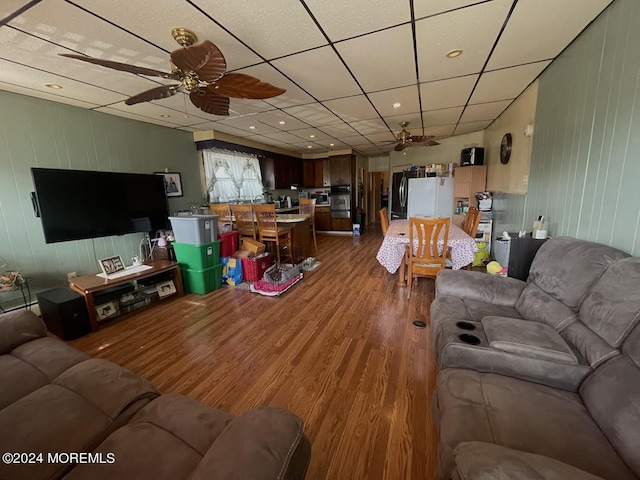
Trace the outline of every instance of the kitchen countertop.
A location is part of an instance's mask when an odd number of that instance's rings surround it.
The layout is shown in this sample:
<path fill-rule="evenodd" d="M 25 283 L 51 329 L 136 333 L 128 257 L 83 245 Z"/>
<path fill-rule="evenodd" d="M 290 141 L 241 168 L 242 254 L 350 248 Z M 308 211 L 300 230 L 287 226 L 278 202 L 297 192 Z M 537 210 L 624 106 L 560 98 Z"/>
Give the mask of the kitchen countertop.
<path fill-rule="evenodd" d="M 303 222 L 312 216 L 308 214 L 277 214 L 276 219 L 277 223 L 296 223 Z"/>
<path fill-rule="evenodd" d="M 297 207 L 293 207 L 287 208 L 289 207 L 280 208 L 276 208 L 275 211 L 278 214 L 289 212 L 296 211 L 300 208 L 296 206 Z"/>

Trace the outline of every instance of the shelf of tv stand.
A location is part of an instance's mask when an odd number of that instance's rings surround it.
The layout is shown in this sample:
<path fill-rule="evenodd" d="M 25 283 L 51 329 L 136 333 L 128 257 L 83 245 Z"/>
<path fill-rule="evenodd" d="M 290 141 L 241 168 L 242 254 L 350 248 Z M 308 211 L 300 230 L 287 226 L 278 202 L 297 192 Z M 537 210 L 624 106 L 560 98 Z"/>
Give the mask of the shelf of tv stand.
<path fill-rule="evenodd" d="M 97 331 L 100 327 L 95 307 L 93 294 L 105 289 L 143 279 L 165 272 L 171 272 L 173 275 L 173 280 L 176 290 L 176 296 L 183 296 L 184 292 L 179 264 L 175 262 L 163 260 L 144 262 L 153 268 L 144 271 L 110 280 L 105 278 L 100 277 L 94 274 L 77 277 L 73 277 L 69 279 L 69 285 L 72 290 L 80 294 L 85 298 L 92 331 Z"/>

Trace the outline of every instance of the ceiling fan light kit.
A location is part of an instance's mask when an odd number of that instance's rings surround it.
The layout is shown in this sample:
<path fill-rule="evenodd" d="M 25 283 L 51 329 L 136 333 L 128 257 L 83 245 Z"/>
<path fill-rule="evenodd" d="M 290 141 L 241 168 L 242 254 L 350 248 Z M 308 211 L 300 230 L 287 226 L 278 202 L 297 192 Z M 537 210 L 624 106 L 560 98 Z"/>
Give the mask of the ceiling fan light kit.
<path fill-rule="evenodd" d="M 249 75 L 226 72 L 227 65 L 223 54 L 213 43 L 207 40 L 197 43 L 197 36 L 193 31 L 180 27 L 171 29 L 171 35 L 182 47 L 171 52 L 171 73 L 82 55 L 64 54 L 59 55 L 117 70 L 140 75 L 158 77 L 174 80 L 180 82 L 172 85 L 162 85 L 140 93 L 125 100 L 125 104 L 130 105 L 171 97 L 179 92 L 186 92 L 194 105 L 204 112 L 220 116 L 229 116 L 230 98 L 253 99 L 263 99 L 270 98 L 283 94 L 286 90 L 274 86 Z"/>
<path fill-rule="evenodd" d="M 406 128 L 410 122 L 404 121 L 399 123 L 402 129 L 396 137 L 396 144 L 394 147 L 394 151 L 402 151 L 406 148 L 412 146 L 435 146 L 440 144 L 434 139 L 434 136 L 417 136 L 411 135 L 409 131 Z"/>

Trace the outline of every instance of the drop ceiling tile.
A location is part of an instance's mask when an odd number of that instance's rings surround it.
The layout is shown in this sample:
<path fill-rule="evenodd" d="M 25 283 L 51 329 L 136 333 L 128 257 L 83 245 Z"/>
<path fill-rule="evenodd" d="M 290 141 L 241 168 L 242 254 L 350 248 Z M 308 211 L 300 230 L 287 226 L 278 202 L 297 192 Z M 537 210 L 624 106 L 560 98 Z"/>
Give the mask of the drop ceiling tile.
<path fill-rule="evenodd" d="M 481 71 L 512 4 L 512 0 L 494 0 L 484 3 L 417 21 L 416 28 L 417 56 L 421 82 L 477 73 Z M 446 57 L 446 53 L 453 49 L 463 49 L 463 54 L 456 58 L 450 59 Z"/>
<path fill-rule="evenodd" d="M 241 38 L 252 48 L 265 58 L 270 59 L 326 44 L 326 40 L 299 0 L 247 0 L 240 2 L 230 2 L 226 0 L 192 0 L 201 8 L 233 34 Z"/>
<path fill-rule="evenodd" d="M 321 139 L 325 140 L 327 139 L 331 139 L 332 137 L 321 131 L 317 129 L 311 128 L 304 129 L 296 130 L 288 132 L 306 141 L 314 142 Z M 314 138 L 311 138 L 311 135 L 314 135 Z"/>
<path fill-rule="evenodd" d="M 448 137 L 452 136 L 456 127 L 455 123 L 451 125 L 447 125 L 437 126 L 425 128 L 425 135 L 431 135 L 440 138 Z"/>
<path fill-rule="evenodd" d="M 272 110 L 272 111 L 260 113 L 253 115 L 254 120 L 274 127 L 283 131 L 288 131 L 310 127 L 307 124 L 280 110 Z M 283 124 L 279 123 L 281 122 L 286 122 Z"/>
<path fill-rule="evenodd" d="M 385 142 L 390 143 L 395 143 L 396 139 L 393 133 L 389 132 L 382 132 L 384 133 L 370 134 L 366 135 L 366 138 L 371 141 L 377 143 L 381 143 Z"/>
<path fill-rule="evenodd" d="M 345 9 L 345 2 L 341 0 L 307 0 L 306 4 L 331 40 L 336 41 L 360 35 L 410 21 L 410 15 L 409 2 L 390 2 L 386 0 L 351 0 Z"/>
<path fill-rule="evenodd" d="M 397 27 L 334 44 L 337 50 L 346 62 L 365 92 L 369 92 L 407 86 L 416 83 L 412 35 L 410 24 Z M 373 54 L 377 61 L 372 61 Z"/>
<path fill-rule="evenodd" d="M 261 135 L 254 135 L 256 136 L 251 136 L 245 137 L 249 140 L 256 142 L 262 143 L 268 145 L 277 146 L 282 148 L 286 148 L 287 144 L 283 142 L 275 140 L 265 136 Z"/>
<path fill-rule="evenodd" d="M 136 2 L 119 2 L 115 9 L 112 2 L 97 2 L 93 0 L 74 0 L 78 5 L 128 30 L 133 32 L 152 43 L 169 52 L 181 47 L 171 36 L 171 29 L 178 26 L 186 26 L 196 34 L 199 41 L 208 40 L 215 44 L 222 52 L 226 60 L 228 70 L 233 70 L 262 62 L 261 58 L 215 23 L 191 4 L 184 2 L 177 8 L 175 0 L 158 0 L 153 2 L 153 21 L 149 21 L 149 11 Z"/>
<path fill-rule="evenodd" d="M 377 109 L 381 116 L 385 117 L 390 116 L 404 115 L 413 114 L 420 111 L 420 105 L 418 95 L 418 89 L 416 85 L 412 85 L 406 87 L 375 92 L 367 94 Z M 400 107 L 394 107 L 394 103 L 400 103 Z"/>
<path fill-rule="evenodd" d="M 435 1 L 422 1 L 414 2 L 414 9 L 416 20 L 426 16 L 430 16 L 443 13 L 444 12 L 455 10 L 486 1 L 484 0 L 443 0 Z"/>
<path fill-rule="evenodd" d="M 428 111 L 423 113 L 423 121 L 426 128 L 434 126 L 456 124 L 459 120 L 464 107 L 455 107 L 452 108 Z"/>
<path fill-rule="evenodd" d="M 303 86 L 313 96 L 319 100 L 326 100 L 349 96 L 361 93 L 356 83 L 331 47 L 327 46 L 276 60 L 271 63 L 295 82 Z"/>
<path fill-rule="evenodd" d="M 385 124 L 383 120 L 379 119 L 370 119 L 372 120 L 356 121 L 350 122 L 350 125 L 360 133 L 364 135 L 371 134 L 379 133 L 383 133 L 389 131 L 389 127 Z"/>
<path fill-rule="evenodd" d="M 145 102 L 133 105 L 127 105 L 122 102 L 109 105 L 109 108 L 151 119 L 157 119 L 161 122 L 184 126 L 188 126 L 202 123 L 204 119 L 196 117 L 191 117 L 185 118 L 184 113 L 165 108 L 164 106 L 151 102 Z M 163 115 L 168 115 L 168 117 L 163 117 Z"/>
<path fill-rule="evenodd" d="M 349 124 L 345 123 L 341 123 L 332 125 L 324 126 L 317 127 L 322 131 L 331 136 L 338 138 L 342 136 L 349 136 L 353 135 L 357 133 Z"/>
<path fill-rule="evenodd" d="M 224 123 L 223 121 L 217 121 L 215 122 L 210 122 L 203 124 L 198 124 L 197 127 L 203 130 L 212 130 L 236 136 L 241 138 L 247 136 L 246 131 Z"/>
<path fill-rule="evenodd" d="M 325 147 L 326 148 L 333 148 L 337 149 L 349 146 L 345 143 L 335 139 L 324 140 L 320 139 L 316 143 Z"/>
<path fill-rule="evenodd" d="M 207 121 L 223 118 L 221 117 L 209 114 L 198 109 L 190 100 L 187 94 L 182 93 L 178 93 L 171 97 L 153 101 L 152 103 L 166 109 L 171 110 L 176 113 L 171 113 L 172 116 L 181 116 L 188 115 L 193 121 L 192 123 Z"/>
<path fill-rule="evenodd" d="M 0 82 L 22 86 L 37 91 L 42 91 L 51 94 L 97 105 L 102 105 L 119 102 L 125 100 L 126 96 L 56 75 L 44 72 L 8 61 L 0 59 Z M 44 86 L 47 83 L 58 84 L 64 87 L 55 91 Z"/>
<path fill-rule="evenodd" d="M 378 115 L 367 98 L 363 95 L 357 95 L 359 96 L 348 97 L 340 99 L 323 102 L 325 106 L 346 122 L 349 122 L 355 120 L 378 118 Z"/>
<path fill-rule="evenodd" d="M 365 146 L 369 147 L 373 144 L 365 138 L 365 137 L 361 135 L 354 136 L 344 137 L 340 139 L 343 143 L 353 147 L 358 146 Z"/>
<path fill-rule="evenodd" d="M 483 130 L 489 126 L 493 121 L 477 121 L 479 122 L 460 123 L 455 129 L 455 135 L 459 135 L 464 134 L 475 132 Z"/>
<path fill-rule="evenodd" d="M 230 98 L 229 115 L 234 117 L 239 116 L 247 116 L 265 112 L 274 111 L 274 107 L 262 100 Z M 218 118 L 226 118 L 224 117 L 215 117 Z"/>
<path fill-rule="evenodd" d="M 110 107 L 102 107 L 95 109 L 95 111 L 130 119 L 139 121 L 168 127 L 173 128 L 179 127 L 180 125 L 157 118 L 152 118 L 137 114 L 135 112 L 129 111 L 129 112 L 122 110 Z"/>
<path fill-rule="evenodd" d="M 298 151 L 307 151 L 312 152 L 318 150 L 320 150 L 326 148 L 322 146 L 314 143 L 315 142 L 300 142 L 296 143 L 290 144 L 290 146 L 296 149 L 298 149 Z M 311 148 L 308 147 L 311 146 Z"/>
<path fill-rule="evenodd" d="M 484 73 L 481 77 L 469 103 L 475 104 L 515 98 L 549 65 L 550 61 L 545 61 Z"/>
<path fill-rule="evenodd" d="M 280 131 L 275 127 L 266 124 L 262 124 L 256 121 L 253 115 L 250 116 L 230 117 L 218 121 L 219 126 L 221 124 L 231 126 L 244 132 L 244 136 L 251 135 L 271 133 Z M 253 126 L 254 128 L 249 128 Z"/>
<path fill-rule="evenodd" d="M 253 76 L 287 91 L 281 95 L 265 100 L 270 104 L 279 108 L 283 108 L 303 104 L 311 103 L 315 100 L 308 94 L 285 76 L 269 64 L 264 63 L 243 69 L 237 72 Z"/>
<path fill-rule="evenodd" d="M 455 78 L 431 82 L 421 84 L 420 87 L 423 110 L 428 111 L 465 105 L 470 95 L 478 77 L 477 75 L 471 75 L 462 77 Z"/>
<path fill-rule="evenodd" d="M 400 123 L 403 122 L 409 122 L 409 129 L 414 128 L 418 129 L 421 128 L 422 121 L 421 118 L 421 112 L 410 114 L 384 117 L 384 121 L 395 131 L 393 132 L 398 132 L 401 130 Z"/>
<path fill-rule="evenodd" d="M 100 105 L 74 99 L 72 98 L 64 97 L 49 92 L 45 92 L 41 90 L 28 88 L 21 85 L 16 85 L 0 81 L 0 90 L 4 90 L 23 95 L 30 96 L 61 103 L 89 109 Z"/>
<path fill-rule="evenodd" d="M 340 119 L 320 103 L 315 103 L 307 105 L 286 108 L 282 109 L 287 113 L 313 126 L 317 126 L 330 125 L 338 123 L 341 121 Z"/>
<path fill-rule="evenodd" d="M 503 101 L 493 102 L 471 105 L 467 105 L 460 120 L 461 123 L 466 123 L 480 121 L 493 120 L 499 116 L 512 102 L 512 100 L 505 100 Z"/>
<path fill-rule="evenodd" d="M 12 14 L 22 7 L 26 5 L 31 2 L 28 0 L 3 0 L 0 6 L 0 19 L 5 19 L 8 15 Z"/>
<path fill-rule="evenodd" d="M 554 58 L 605 8 L 610 4 L 612 0 L 591 0 L 587 2 L 583 0 L 527 0 L 518 2 L 501 38 L 492 55 L 487 67 L 491 70 L 525 63 Z M 544 41 L 532 41 L 532 39 L 544 39 Z"/>
<path fill-rule="evenodd" d="M 272 133 L 268 133 L 264 134 L 264 137 L 284 143 L 296 143 L 300 142 L 300 137 L 292 134 L 288 132 L 276 132 Z"/>

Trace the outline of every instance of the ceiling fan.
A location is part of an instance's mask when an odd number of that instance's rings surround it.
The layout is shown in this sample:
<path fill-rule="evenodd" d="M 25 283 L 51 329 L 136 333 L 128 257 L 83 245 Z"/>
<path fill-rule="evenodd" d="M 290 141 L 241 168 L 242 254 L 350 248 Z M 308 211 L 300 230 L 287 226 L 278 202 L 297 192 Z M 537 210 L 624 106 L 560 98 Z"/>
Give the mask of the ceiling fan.
<path fill-rule="evenodd" d="M 188 92 L 191 102 L 198 108 L 207 113 L 223 116 L 229 115 L 230 98 L 259 99 L 271 98 L 280 95 L 286 91 L 254 77 L 239 73 L 226 73 L 226 60 L 221 52 L 210 40 L 197 43 L 197 37 L 194 32 L 184 28 L 175 28 L 171 30 L 172 36 L 182 47 L 172 51 L 170 55 L 172 68 L 170 73 L 152 69 L 82 55 L 64 54 L 59 55 L 118 70 L 141 75 L 158 77 L 175 80 L 180 83 L 159 86 L 130 97 L 124 103 L 130 105 L 170 97 L 181 91 Z"/>
<path fill-rule="evenodd" d="M 409 124 L 409 122 L 404 121 L 399 124 L 402 128 L 402 131 L 396 136 L 397 142 L 394 148 L 395 151 L 401 151 L 408 147 L 413 146 L 433 146 L 440 144 L 434 140 L 434 136 L 419 136 L 411 135 L 409 131 L 405 129 Z"/>

